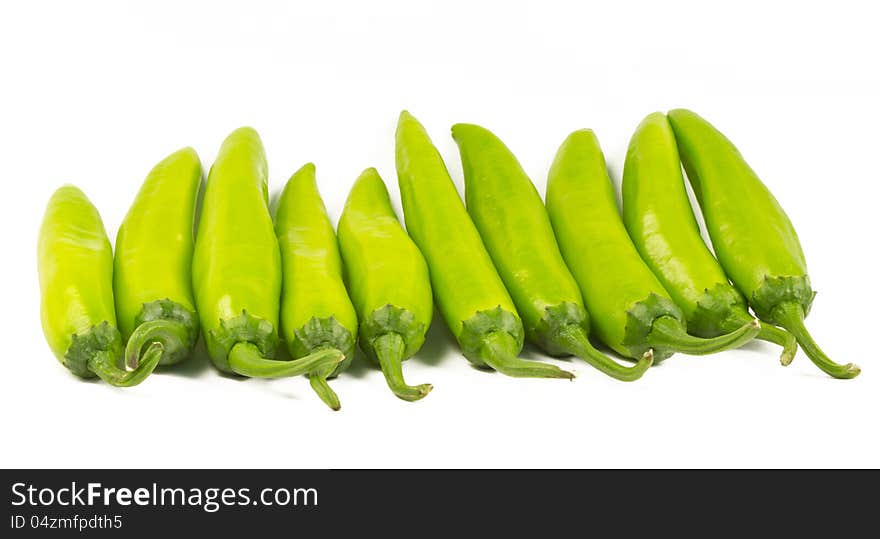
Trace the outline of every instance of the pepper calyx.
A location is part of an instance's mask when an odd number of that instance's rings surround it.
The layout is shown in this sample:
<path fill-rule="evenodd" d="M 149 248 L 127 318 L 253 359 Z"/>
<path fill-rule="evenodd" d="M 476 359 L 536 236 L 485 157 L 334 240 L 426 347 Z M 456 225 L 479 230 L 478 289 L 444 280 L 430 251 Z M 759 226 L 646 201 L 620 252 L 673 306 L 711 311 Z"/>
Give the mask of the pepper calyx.
<path fill-rule="evenodd" d="M 321 349 L 330 348 L 337 349 L 344 354 L 345 358 L 342 363 L 338 364 L 327 377 L 332 377 L 345 370 L 354 357 L 355 345 L 355 336 L 332 316 L 322 318 L 312 317 L 302 326 L 294 331 L 294 338 L 289 344 L 291 354 L 294 359 L 299 359 Z"/>
<path fill-rule="evenodd" d="M 714 286 L 707 289 L 697 302 L 696 308 L 687 321 L 688 331 L 694 335 L 709 338 L 728 332 L 731 324 L 738 326 L 742 325 L 743 315 L 748 316 L 748 309 L 745 299 L 737 289 L 728 283 L 718 283 Z"/>
<path fill-rule="evenodd" d="M 376 338 L 389 333 L 395 333 L 401 336 L 405 344 L 404 357 L 408 358 L 420 349 L 424 341 L 427 328 L 424 322 L 419 322 L 416 318 L 415 314 L 408 310 L 391 304 L 387 304 L 371 312 L 362 322 L 359 327 L 359 340 L 361 348 L 370 359 L 379 363 L 371 344 Z"/>
<path fill-rule="evenodd" d="M 71 343 L 64 356 L 63 364 L 72 372 L 78 376 L 85 378 L 92 378 L 97 375 L 89 368 L 89 362 L 99 354 L 105 354 L 113 359 L 123 357 L 123 349 L 121 336 L 117 328 L 105 321 L 91 327 L 84 332 L 72 335 Z"/>
<path fill-rule="evenodd" d="M 555 356 L 561 356 L 570 355 L 569 348 L 560 344 L 560 334 L 570 329 L 570 326 L 582 327 L 589 336 L 589 317 L 586 309 L 582 306 L 572 302 L 563 302 L 556 305 L 546 307 L 544 315 L 539 321 L 535 328 L 525 330 L 532 334 L 534 342 L 550 355 Z"/>
<path fill-rule="evenodd" d="M 232 318 L 220 320 L 219 327 L 208 331 L 205 339 L 209 354 L 216 366 L 222 371 L 230 373 L 235 372 L 229 367 L 228 356 L 233 346 L 239 343 L 250 343 L 256 346 L 263 357 L 268 358 L 275 358 L 279 340 L 273 324 L 264 319 L 253 316 L 243 310 L 241 315 Z"/>
<path fill-rule="evenodd" d="M 493 333 L 507 333 L 512 339 L 517 353 L 521 350 L 524 340 L 524 330 L 521 320 L 516 314 L 504 309 L 499 305 L 494 308 L 480 311 L 470 318 L 462 322 L 462 330 L 459 335 L 458 341 L 463 353 L 468 360 L 480 367 L 489 367 L 481 357 L 486 338 Z"/>
<path fill-rule="evenodd" d="M 621 345 L 629 351 L 632 358 L 640 358 L 653 347 L 647 343 L 648 337 L 652 330 L 656 319 L 667 316 L 677 319 L 684 327 L 686 323 L 683 311 L 671 300 L 652 292 L 648 297 L 634 304 L 627 312 L 627 321 L 625 329 L 625 337 Z M 672 351 L 654 349 L 654 360 L 655 364 L 673 355 Z"/>
<path fill-rule="evenodd" d="M 816 294 L 811 287 L 809 276 L 803 275 L 801 276 L 765 276 L 763 284 L 753 292 L 750 303 L 757 316 L 761 319 L 775 325 L 780 325 L 780 321 L 774 317 L 774 311 L 777 306 L 787 303 L 797 303 L 802 307 L 805 318 L 808 315 Z"/>
<path fill-rule="evenodd" d="M 194 347 L 199 334 L 198 317 L 195 312 L 172 300 L 167 298 L 144 303 L 141 310 L 135 318 L 135 333 L 137 328 L 146 323 L 159 320 L 171 321 L 179 324 L 183 331 L 179 333 L 185 336 L 177 346 L 166 346 L 159 365 L 170 365 L 175 364 L 187 358 Z"/>

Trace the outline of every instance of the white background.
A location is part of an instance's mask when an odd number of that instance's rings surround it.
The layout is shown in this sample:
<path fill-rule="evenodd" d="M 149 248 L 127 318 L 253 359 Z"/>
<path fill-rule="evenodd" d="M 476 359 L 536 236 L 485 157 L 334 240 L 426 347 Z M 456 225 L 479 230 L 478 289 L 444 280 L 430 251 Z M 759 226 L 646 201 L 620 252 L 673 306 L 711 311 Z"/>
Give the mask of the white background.
<path fill-rule="evenodd" d="M 629 2 L 322 2 L 319 7 L 282 7 L 283 2 L 4 2 L 0 11 L 0 152 L 2 167 L 3 282 L 0 467 L 627 467 L 879 466 L 877 420 L 880 372 L 877 312 L 878 86 L 876 17 L 867 2 L 791 3 Z M 448 128 L 457 121 L 479 122 L 496 132 L 516 154 L 542 192 L 549 164 L 560 142 L 573 129 L 592 126 L 599 136 L 617 182 L 629 136 L 644 114 L 686 106 L 703 114 L 733 139 L 783 204 L 799 231 L 819 295 L 808 323 L 822 344 L 838 361 L 860 363 L 864 374 L 852 382 L 829 379 L 800 354 L 790 368 L 779 367 L 776 348 L 762 343 L 708 358 L 674 357 L 633 385 L 613 381 L 576 360 L 556 362 L 579 373 L 575 381 L 518 380 L 475 370 L 459 355 L 445 327 L 433 325 L 425 349 L 404 366 L 410 383 L 432 382 L 436 389 L 420 403 L 404 403 L 387 391 L 380 372 L 360 359 L 334 383 L 344 409 L 333 414 L 313 395 L 304 377 L 268 382 L 220 377 L 204 357 L 127 390 L 77 380 L 58 364 L 44 342 L 39 323 L 35 244 L 44 203 L 62 182 L 77 183 L 101 210 L 111 239 L 148 169 L 171 151 L 191 144 L 208 167 L 226 133 L 243 124 L 257 128 L 266 144 L 273 193 L 303 162 L 314 161 L 329 211 L 336 220 L 349 187 L 363 168 L 376 165 L 397 201 L 392 137 L 399 109 L 407 108 L 426 125 L 460 186 L 462 169 Z"/>

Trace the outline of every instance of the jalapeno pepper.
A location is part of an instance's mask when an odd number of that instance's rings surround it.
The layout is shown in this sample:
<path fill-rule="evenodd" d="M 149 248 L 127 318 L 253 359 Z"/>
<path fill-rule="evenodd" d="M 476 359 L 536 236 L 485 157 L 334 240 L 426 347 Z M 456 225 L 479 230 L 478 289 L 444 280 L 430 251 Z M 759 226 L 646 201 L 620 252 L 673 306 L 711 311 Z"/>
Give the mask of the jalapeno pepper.
<path fill-rule="evenodd" d="M 346 357 L 342 362 L 321 372 L 315 371 L 309 374 L 310 384 L 322 400 L 335 411 L 341 407 L 337 395 L 327 383 L 327 379 L 336 376 L 348 367 L 353 357 L 357 331 L 357 317 L 343 281 L 342 265 L 336 236 L 317 187 L 314 164 L 308 163 L 295 173 L 288 181 L 279 199 L 275 217 L 275 228 L 281 252 L 283 275 L 281 301 L 281 329 L 292 357 L 298 359 L 325 349 L 336 349 Z"/>
<path fill-rule="evenodd" d="M 282 275 L 279 247 L 268 208 L 267 166 L 261 139 L 252 128 L 240 128 L 229 135 L 222 145 L 217 158 L 209 172 L 195 244 L 193 267 L 193 279 L 196 303 L 208 352 L 215 366 L 222 371 L 246 376 L 271 378 L 325 371 L 343 360 L 342 354 L 336 349 L 323 350 L 296 361 L 279 361 L 275 359 L 278 340 L 277 332 Z"/>
<path fill-rule="evenodd" d="M 691 111 L 679 109 L 668 112 L 668 117 L 677 141 L 681 158 L 706 222 L 707 228 L 719 261 L 734 283 L 745 296 L 758 317 L 768 323 L 781 326 L 793 334 L 806 354 L 821 370 L 836 378 L 853 378 L 860 373 L 859 367 L 852 363 L 840 365 L 831 360 L 816 343 L 804 325 L 804 320 L 810 310 L 815 294 L 811 286 L 804 254 L 796 232 L 790 220 L 775 198 L 747 163 L 733 144 L 707 121 Z"/>
<path fill-rule="evenodd" d="M 411 387 L 404 381 L 401 362 L 412 356 L 421 348 L 433 314 L 433 306 L 428 268 L 420 251 L 402 228 L 394 212 L 384 183 L 375 169 L 369 168 L 362 173 L 353 186 L 338 225 L 339 241 L 344 260 L 348 284 L 360 321 L 359 345 L 367 357 L 378 363 L 392 392 L 403 400 L 414 401 L 425 397 L 433 387 L 429 383 Z"/>
<path fill-rule="evenodd" d="M 703 240 L 686 191 L 674 135 L 664 114 L 655 113 L 646 117 L 637 128 L 630 142 L 624 169 L 622 186 L 624 223 L 634 244 L 644 260 L 685 315 L 689 333 L 703 337 L 713 337 L 735 331 L 752 320 L 745 298 L 729 281 L 724 271 Z M 797 351 L 797 343 L 792 335 L 769 324 L 763 324 L 757 338 L 783 345 L 782 364 L 789 364 Z"/>
<path fill-rule="evenodd" d="M 625 357 L 638 358 L 652 348 L 657 362 L 677 352 L 699 355 L 707 354 L 742 345 L 752 339 L 761 330 L 758 321 L 749 322 L 736 331 L 719 337 L 704 339 L 687 334 L 684 314 L 641 258 L 627 233 L 617 207 L 613 188 L 608 175 L 604 157 L 593 131 L 585 129 L 573 132 L 560 147 L 549 173 L 546 198 L 546 205 L 563 257 L 579 285 L 587 307 L 592 315 L 593 330 L 605 344 Z"/>
<path fill-rule="evenodd" d="M 76 375 L 85 378 L 97 376 L 115 386 L 133 386 L 144 380 L 153 370 L 163 356 L 163 344 L 158 342 L 151 344 L 137 367 L 130 370 L 122 368 L 123 345 L 116 323 L 112 283 L 113 261 L 112 249 L 98 211 L 77 187 L 67 185 L 58 189 L 49 200 L 38 237 L 38 269 L 41 294 L 41 318 L 44 334 L 51 349 L 60 362 Z"/>
<path fill-rule="evenodd" d="M 164 352 L 159 365 L 172 365 L 189 357 L 198 336 L 198 322 L 192 290 L 192 272 L 194 208 L 201 181 L 201 164 L 194 149 L 185 148 L 169 156 L 151 170 L 118 231 L 114 264 L 114 290 L 119 327 L 126 344 L 126 362 L 131 367 L 136 366 L 145 350 L 155 342 L 162 343 Z"/>
<path fill-rule="evenodd" d="M 577 355 L 604 373 L 621 380 L 630 381 L 640 378 L 653 362 L 653 352 L 648 349 L 635 366 L 623 367 L 594 348 L 589 340 L 590 321 L 578 286 L 563 260 L 541 197 L 515 157 L 499 138 L 483 127 L 467 124 L 458 124 L 452 127 L 452 135 L 459 146 L 464 173 L 467 208 L 499 273 L 524 321 L 526 338 L 551 355 Z"/>
<path fill-rule="evenodd" d="M 412 115 L 405 111 L 400 116 L 396 136 L 396 163 L 407 230 L 422 252 L 428 265 L 435 298 L 450 330 L 457 340 L 466 358 L 479 367 L 489 367 L 504 374 L 522 377 L 573 378 L 572 374 L 553 365 L 518 358 L 524 339 L 523 324 L 449 175 L 443 160 L 422 126 Z"/>

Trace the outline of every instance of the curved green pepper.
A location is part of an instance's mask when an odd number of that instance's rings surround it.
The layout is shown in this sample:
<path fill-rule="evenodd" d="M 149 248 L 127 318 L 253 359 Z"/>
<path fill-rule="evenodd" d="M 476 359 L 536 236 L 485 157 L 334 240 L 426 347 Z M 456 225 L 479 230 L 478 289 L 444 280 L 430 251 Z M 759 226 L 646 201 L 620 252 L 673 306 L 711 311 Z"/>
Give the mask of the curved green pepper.
<path fill-rule="evenodd" d="M 643 120 L 631 138 L 625 162 L 622 186 L 624 223 L 634 244 L 644 260 L 685 315 L 689 332 L 700 337 L 713 337 L 735 331 L 752 320 L 744 297 L 729 281 L 726 274 L 703 240 L 686 191 L 674 135 L 665 114 L 653 113 Z M 763 324 L 757 338 L 783 345 L 782 364 L 790 363 L 797 351 L 797 343 L 792 335 L 769 324 Z"/>
<path fill-rule="evenodd" d="M 335 411 L 341 407 L 337 396 L 326 380 L 336 376 L 348 367 L 353 357 L 358 325 L 356 314 L 343 282 L 342 265 L 336 236 L 317 187 L 315 176 L 315 165 L 308 163 L 295 173 L 288 181 L 279 199 L 275 217 L 275 228 L 280 248 L 283 274 L 281 300 L 281 329 L 292 357 L 298 359 L 325 349 L 336 349 L 346 357 L 341 363 L 322 372 L 311 372 L 309 376 L 311 386 L 323 401 Z"/>
<path fill-rule="evenodd" d="M 433 306 L 428 268 L 420 251 L 402 228 L 392 207 L 385 184 L 375 169 L 369 168 L 362 173 L 353 186 L 345 205 L 338 227 L 339 242 L 344 259 L 349 288 L 360 319 L 359 345 L 368 358 L 378 363 L 392 392 L 403 400 L 414 401 L 425 397 L 433 387 L 429 383 L 411 387 L 405 383 L 402 373 L 402 362 L 416 353 L 422 345 L 433 314 Z"/>
<path fill-rule="evenodd" d="M 634 366 L 624 367 L 595 349 L 589 341 L 590 320 L 577 284 L 563 260 L 541 197 L 513 154 L 495 135 L 480 126 L 458 123 L 452 129 L 452 135 L 459 146 L 464 173 L 467 208 L 499 273 L 524 321 L 526 337 L 551 355 L 577 355 L 601 371 L 617 379 L 631 381 L 640 378 L 653 362 L 653 352 L 648 350 Z"/>
<path fill-rule="evenodd" d="M 185 148 L 169 156 L 151 170 L 117 233 L 113 276 L 117 315 L 123 340 L 127 342 L 125 354 L 127 366 L 135 367 L 144 353 L 154 342 L 162 343 L 164 351 L 159 365 L 175 364 L 189 357 L 198 337 L 198 319 L 195 309 L 192 287 L 193 229 L 195 204 L 201 181 L 201 166 L 197 153 L 191 148 Z"/>
<path fill-rule="evenodd" d="M 524 339 L 523 325 L 515 307 L 483 243 L 460 198 L 443 161 L 421 124 L 404 110 L 400 116 L 396 136 L 396 163 L 407 230 L 422 252 L 428 265 L 435 297 L 448 326 L 458 342 L 466 358 L 479 367 L 489 367 L 507 375 L 523 377 L 573 378 L 572 374 L 553 365 L 518 358 Z"/>
<path fill-rule="evenodd" d="M 41 322 L 48 344 L 59 361 L 73 373 L 84 378 L 96 376 L 115 386 L 133 386 L 144 380 L 154 369 L 162 357 L 163 347 L 161 343 L 152 344 L 137 367 L 129 371 L 120 366 L 123 350 L 121 336 L 116 327 L 112 282 L 113 260 L 112 249 L 98 211 L 79 189 L 71 185 L 65 185 L 54 192 L 48 203 L 38 236 L 38 269 L 41 294 Z"/>
<path fill-rule="evenodd" d="M 804 255 L 796 231 L 783 209 L 730 141 L 703 118 L 688 110 L 679 109 L 668 112 L 668 117 L 677 140 L 681 158 L 706 222 L 707 228 L 720 263 L 761 320 L 784 328 L 794 335 L 806 354 L 821 370 L 836 378 L 853 378 L 860 373 L 859 367 L 852 363 L 840 365 L 831 360 L 814 341 L 804 324 L 815 294 L 811 287 Z"/>
<path fill-rule="evenodd" d="M 196 240 L 193 264 L 193 281 L 197 307 L 208 352 L 215 366 L 222 371 L 246 376 L 271 378 L 326 371 L 344 359 L 339 350 L 325 350 L 295 361 L 275 361 L 278 338 L 277 331 L 281 283 L 281 264 L 279 247 L 268 208 L 267 168 L 262 143 L 256 132 L 250 128 L 240 128 L 226 138 L 208 176 Z"/>
<path fill-rule="evenodd" d="M 641 258 L 628 235 L 618 211 L 612 186 L 601 149 L 593 132 L 585 129 L 573 132 L 560 147 L 549 173 L 546 198 L 546 205 L 563 257 L 580 287 L 587 307 L 592 315 L 593 329 L 602 341 L 624 357 L 639 358 L 650 349 L 654 350 L 655 361 L 663 360 L 676 352 L 698 355 L 707 354 L 742 345 L 752 339 L 761 329 L 757 320 L 746 324 L 736 331 L 720 337 L 704 339 L 687 334 L 684 314 Z"/>

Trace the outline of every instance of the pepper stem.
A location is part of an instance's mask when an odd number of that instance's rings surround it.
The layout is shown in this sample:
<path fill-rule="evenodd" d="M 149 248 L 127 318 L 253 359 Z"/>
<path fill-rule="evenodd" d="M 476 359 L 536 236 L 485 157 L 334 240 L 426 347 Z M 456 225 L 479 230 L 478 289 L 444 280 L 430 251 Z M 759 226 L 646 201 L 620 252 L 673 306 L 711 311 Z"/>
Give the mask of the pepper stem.
<path fill-rule="evenodd" d="M 502 331 L 494 331 L 485 335 L 478 352 L 479 357 L 482 361 L 493 369 L 508 376 L 530 378 L 560 378 L 570 380 L 574 378 L 573 374 L 550 364 L 534 361 L 524 360 L 516 356 L 520 349 L 514 338 L 509 333 Z"/>
<path fill-rule="evenodd" d="M 861 371 L 859 367 L 853 363 L 842 365 L 835 362 L 826 355 L 814 340 L 804 324 L 805 315 L 802 307 L 799 303 L 791 302 L 786 302 L 775 307 L 772 312 L 773 319 L 794 336 L 806 354 L 817 367 L 832 377 L 842 379 L 850 379 L 859 375 Z"/>
<path fill-rule="evenodd" d="M 316 373 L 309 373 L 309 381 L 312 388 L 322 401 L 329 406 L 332 410 L 337 411 L 341 408 L 341 404 L 337 395 L 333 389 L 329 385 L 327 378 L 324 374 Z"/>
<path fill-rule="evenodd" d="M 426 396 L 432 389 L 432 384 L 423 384 L 416 386 L 410 386 L 405 383 L 402 371 L 402 363 L 405 357 L 405 341 L 399 333 L 393 332 L 388 332 L 372 339 L 370 343 L 385 377 L 387 384 L 393 393 L 400 398 L 407 401 L 416 401 Z"/>
<path fill-rule="evenodd" d="M 793 360 L 798 350 L 798 343 L 796 338 L 790 333 L 777 327 L 764 323 L 756 338 L 782 346 L 783 351 L 780 357 L 780 363 L 784 366 L 788 366 Z"/>
<path fill-rule="evenodd" d="M 324 369 L 331 368 L 343 360 L 344 356 L 341 352 L 335 349 L 321 350 L 299 359 L 292 361 L 281 361 L 263 357 L 256 345 L 249 342 L 239 342 L 233 346 L 228 355 L 228 364 L 232 371 L 244 376 L 262 378 L 277 378 L 294 376 L 323 371 Z"/>
<path fill-rule="evenodd" d="M 648 350 L 633 366 L 623 366 L 595 349 L 589 341 L 586 331 L 580 325 L 569 324 L 557 334 L 557 343 L 569 353 L 582 359 L 595 368 L 609 376 L 622 381 L 634 381 L 639 379 L 653 363 L 654 355 L 652 350 Z"/>
<path fill-rule="evenodd" d="M 761 326 L 759 321 L 754 319 L 732 332 L 713 338 L 700 338 L 688 334 L 678 320 L 670 316 L 661 316 L 654 321 L 651 330 L 646 339 L 648 345 L 657 349 L 663 349 L 693 355 L 706 355 L 730 349 L 737 348 L 752 340 L 760 332 Z"/>
<path fill-rule="evenodd" d="M 189 353 L 189 332 L 184 325 L 176 321 L 164 319 L 158 319 L 142 323 L 132 332 L 125 349 L 125 365 L 128 370 L 135 370 L 141 360 L 146 345 L 159 341 L 163 346 L 162 359 L 176 355 Z"/>
<path fill-rule="evenodd" d="M 117 387 L 131 387 L 139 384 L 151 374 L 158 364 L 164 354 L 164 345 L 159 342 L 154 342 L 146 350 L 137 366 L 132 370 L 123 369 L 117 365 L 117 358 L 112 356 L 109 352 L 105 351 L 100 352 L 90 359 L 88 363 L 89 369 L 106 382 Z"/>
<path fill-rule="evenodd" d="M 798 345 L 797 341 L 793 335 L 786 331 L 768 323 L 762 323 L 760 331 L 755 338 L 761 340 L 776 344 L 784 348 L 779 360 L 783 366 L 789 365 L 795 357 L 798 349 Z M 733 331 L 739 328 L 742 324 L 750 323 L 753 319 L 744 309 L 735 315 L 726 320 L 722 328 L 727 331 Z"/>

